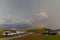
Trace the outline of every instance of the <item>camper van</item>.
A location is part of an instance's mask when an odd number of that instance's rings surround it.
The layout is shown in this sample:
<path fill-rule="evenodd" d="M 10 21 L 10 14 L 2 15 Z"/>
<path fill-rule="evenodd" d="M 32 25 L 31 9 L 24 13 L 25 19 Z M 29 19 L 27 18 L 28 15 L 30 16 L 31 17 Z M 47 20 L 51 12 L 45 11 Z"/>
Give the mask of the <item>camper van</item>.
<path fill-rule="evenodd" d="M 5 36 L 7 36 L 14 35 L 12 34 L 8 31 L 7 31 L 3 32 L 4 37 Z"/>

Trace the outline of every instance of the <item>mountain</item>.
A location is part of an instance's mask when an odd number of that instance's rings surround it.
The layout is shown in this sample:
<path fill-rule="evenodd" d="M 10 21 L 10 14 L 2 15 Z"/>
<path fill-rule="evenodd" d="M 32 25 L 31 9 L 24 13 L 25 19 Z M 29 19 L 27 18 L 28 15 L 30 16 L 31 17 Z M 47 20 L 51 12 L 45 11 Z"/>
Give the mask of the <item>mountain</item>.
<path fill-rule="evenodd" d="M 32 25 L 23 23 L 18 23 L 14 24 L 5 24 L 1 25 L 2 28 L 7 29 L 13 29 L 11 28 L 20 29 L 24 29 L 34 27 Z"/>

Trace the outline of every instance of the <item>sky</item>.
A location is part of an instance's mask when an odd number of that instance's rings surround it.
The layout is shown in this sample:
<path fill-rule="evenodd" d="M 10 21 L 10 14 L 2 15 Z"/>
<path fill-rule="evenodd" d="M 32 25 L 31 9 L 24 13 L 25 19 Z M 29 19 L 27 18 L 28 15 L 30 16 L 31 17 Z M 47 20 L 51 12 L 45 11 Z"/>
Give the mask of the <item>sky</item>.
<path fill-rule="evenodd" d="M 36 17 L 38 16 L 35 14 L 39 13 L 44 12 L 46 13 L 48 18 L 47 21 L 48 28 L 57 29 L 55 28 L 60 28 L 60 0 L 0 0 L 0 24 L 4 24 L 8 23 L 6 24 L 18 23 L 25 22 L 31 24 L 33 20 L 34 22 L 35 20 L 34 19 L 38 18 L 39 20 L 41 18 Z M 38 22 L 39 22 L 39 21 L 38 20 Z M 36 24 L 37 24 L 37 23 L 36 22 Z"/>

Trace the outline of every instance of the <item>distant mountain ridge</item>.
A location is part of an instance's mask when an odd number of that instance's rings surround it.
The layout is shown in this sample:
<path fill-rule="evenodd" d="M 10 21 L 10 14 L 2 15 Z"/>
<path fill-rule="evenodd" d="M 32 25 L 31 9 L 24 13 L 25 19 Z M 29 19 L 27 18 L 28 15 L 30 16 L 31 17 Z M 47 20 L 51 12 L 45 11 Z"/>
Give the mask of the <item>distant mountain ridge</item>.
<path fill-rule="evenodd" d="M 4 29 L 13 29 L 11 28 L 20 29 L 24 29 L 34 27 L 32 25 L 23 23 L 18 23 L 14 24 L 4 24 L 0 26 Z"/>

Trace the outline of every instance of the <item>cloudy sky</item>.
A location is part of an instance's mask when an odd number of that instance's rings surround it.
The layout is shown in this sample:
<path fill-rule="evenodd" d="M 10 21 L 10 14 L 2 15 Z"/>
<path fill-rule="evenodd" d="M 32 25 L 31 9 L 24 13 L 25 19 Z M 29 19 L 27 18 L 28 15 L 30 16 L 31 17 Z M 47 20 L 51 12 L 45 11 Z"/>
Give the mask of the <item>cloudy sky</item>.
<path fill-rule="evenodd" d="M 25 22 L 31 23 L 34 18 L 36 17 L 37 19 L 36 14 L 36 13 L 43 12 L 45 12 L 48 16 L 48 20 L 47 24 L 48 22 L 48 27 L 51 28 L 60 28 L 60 0 L 0 0 L 0 24 L 11 23 Z"/>

